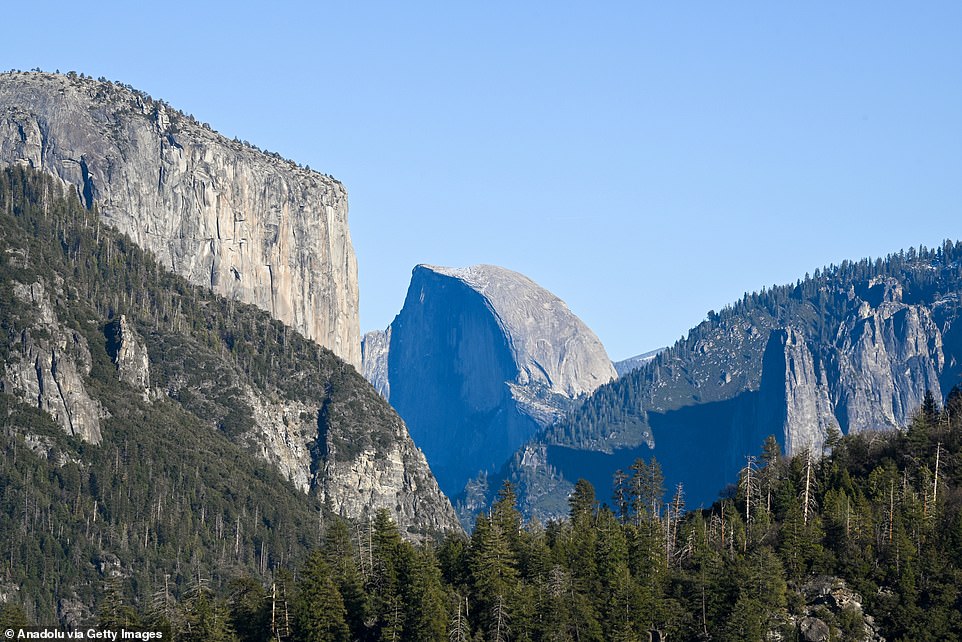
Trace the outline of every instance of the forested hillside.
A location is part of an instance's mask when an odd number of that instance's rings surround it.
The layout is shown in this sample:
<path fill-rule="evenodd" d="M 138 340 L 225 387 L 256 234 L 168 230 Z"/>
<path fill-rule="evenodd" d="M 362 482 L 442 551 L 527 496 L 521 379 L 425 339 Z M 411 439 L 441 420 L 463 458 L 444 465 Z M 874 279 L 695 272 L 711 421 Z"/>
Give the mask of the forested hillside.
<path fill-rule="evenodd" d="M 384 505 L 407 536 L 429 536 L 452 524 L 451 511 L 416 451 L 398 417 L 352 367 L 255 308 L 210 293 L 166 272 L 150 255 L 107 227 L 57 180 L 23 167 L 0 170 L 0 465 L 0 601 L 15 604 L 34 622 L 76 624 L 90 621 L 109 586 L 118 599 L 142 609 L 196 592 L 197 585 L 220 591 L 239 574 L 267 581 L 280 568 L 301 563 L 331 511 L 371 516 Z M 373 453 L 405 477 L 385 501 L 379 497 L 377 466 L 370 467 L 365 487 L 341 488 L 356 481 L 338 471 Z M 123 369 L 136 367 L 133 379 Z"/>
<path fill-rule="evenodd" d="M 780 456 L 774 440 L 767 440 L 762 458 L 747 460 L 734 494 L 704 511 L 686 511 L 683 488 L 665 489 L 657 462 L 640 460 L 615 478 L 611 500 L 605 503 L 588 482 L 580 481 L 569 499 L 569 519 L 545 524 L 522 521 L 511 484 L 503 486 L 492 509 L 480 517 L 470 538 L 452 534 L 436 546 L 404 543 L 385 512 L 366 525 L 325 520 L 319 542 L 305 562 L 284 566 L 273 585 L 245 577 L 219 593 L 196 589 L 175 602 L 126 610 L 113 596 L 101 604 L 100 622 L 170 626 L 178 640 L 324 640 L 773 640 L 957 640 L 962 632 L 962 391 L 955 389 L 944 410 L 930 397 L 907 431 L 831 438 L 825 453 L 804 453 L 789 459 Z M 4 617 L 23 616 L 14 607 Z"/>

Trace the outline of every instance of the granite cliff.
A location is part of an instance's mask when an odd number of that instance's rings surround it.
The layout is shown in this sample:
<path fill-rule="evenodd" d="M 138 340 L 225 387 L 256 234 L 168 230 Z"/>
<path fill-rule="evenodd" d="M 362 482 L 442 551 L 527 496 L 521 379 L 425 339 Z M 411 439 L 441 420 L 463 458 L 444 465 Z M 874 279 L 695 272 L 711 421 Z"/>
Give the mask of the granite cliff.
<path fill-rule="evenodd" d="M 75 187 L 88 208 L 96 204 L 103 222 L 128 235 L 138 245 L 153 252 L 168 269 L 219 294 L 257 306 L 359 368 L 360 362 L 357 267 L 348 226 L 347 194 L 341 182 L 220 135 L 183 113 L 128 87 L 74 75 L 14 72 L 0 74 L 0 164 L 20 163 L 52 174 Z"/>
<path fill-rule="evenodd" d="M 369 331 L 362 338 L 361 348 L 362 360 L 362 374 L 386 400 L 390 398 L 390 385 L 388 375 L 388 353 L 391 336 L 391 330 L 390 326 L 384 331 Z"/>
<path fill-rule="evenodd" d="M 455 268 L 420 265 L 414 269 L 404 306 L 386 333 L 366 335 L 364 371 L 404 418 L 416 442 L 422 447 L 444 490 L 452 495 L 460 492 L 469 478 L 480 471 L 498 469 L 514 450 L 539 430 L 557 420 L 582 397 L 617 376 L 600 341 L 561 300 L 519 273 L 491 265 Z"/>

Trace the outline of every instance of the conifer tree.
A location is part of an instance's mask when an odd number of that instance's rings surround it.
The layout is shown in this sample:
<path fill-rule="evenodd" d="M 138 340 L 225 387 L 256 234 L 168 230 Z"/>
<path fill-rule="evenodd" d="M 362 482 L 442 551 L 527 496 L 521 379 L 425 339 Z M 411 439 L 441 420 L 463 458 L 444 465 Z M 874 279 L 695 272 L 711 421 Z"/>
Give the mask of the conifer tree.
<path fill-rule="evenodd" d="M 353 639 L 360 639 L 366 631 L 364 621 L 367 615 L 367 598 L 364 591 L 364 582 L 360 570 L 359 557 L 352 542 L 351 531 L 344 519 L 335 518 L 327 527 L 324 533 L 322 545 L 326 561 L 331 569 L 332 577 L 344 602 L 347 614 L 347 620 Z"/>
<path fill-rule="evenodd" d="M 321 551 L 315 550 L 310 554 L 299 575 L 297 586 L 297 596 L 293 604 L 295 638 L 304 642 L 336 642 L 350 640 L 350 631 L 346 622 L 346 610 L 340 594 L 332 577 L 332 571 Z"/>
<path fill-rule="evenodd" d="M 230 582 L 230 621 L 241 642 L 260 642 L 270 637 L 270 617 L 268 596 L 262 584 L 251 576 L 245 576 Z"/>

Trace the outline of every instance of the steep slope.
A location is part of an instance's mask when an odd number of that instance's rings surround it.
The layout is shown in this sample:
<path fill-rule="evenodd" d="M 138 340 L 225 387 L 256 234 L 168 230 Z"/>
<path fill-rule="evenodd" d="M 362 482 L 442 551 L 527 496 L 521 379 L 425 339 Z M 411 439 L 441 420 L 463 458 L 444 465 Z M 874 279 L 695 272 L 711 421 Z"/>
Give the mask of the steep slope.
<path fill-rule="evenodd" d="M 516 454 L 503 474 L 522 485 L 522 503 L 528 511 L 551 513 L 576 479 L 583 477 L 606 489 L 615 470 L 626 470 L 637 457 L 657 457 L 670 483 L 684 482 L 690 505 L 709 502 L 734 481 L 748 454 L 757 453 L 764 438 L 773 433 L 789 455 L 811 448 L 818 452 L 833 429 L 846 434 L 903 427 L 921 403 L 927 389 L 940 399 L 960 381 L 962 273 L 962 244 L 947 242 L 937 250 L 913 249 L 877 261 L 843 262 L 796 283 L 753 294 L 708 319 L 646 365 L 599 389 L 582 406 Z"/>
<path fill-rule="evenodd" d="M 85 210 L 76 199 L 62 199 L 60 182 L 32 170 L 9 168 L 0 173 L 0 318 L 1 392 L 46 413 L 68 433 L 96 445 L 104 439 L 104 422 L 137 422 L 137 414 L 112 410 L 103 386 L 122 384 L 144 403 L 175 404 L 197 424 L 205 425 L 268 463 L 301 492 L 311 492 L 336 513 L 351 518 L 371 517 L 380 507 L 388 510 L 404 531 L 415 537 L 457 527 L 449 501 L 442 495 L 421 452 L 414 445 L 402 420 L 350 365 L 251 306 L 220 297 L 169 273 L 128 238 L 97 226 L 97 213 Z"/>
<path fill-rule="evenodd" d="M 617 376 L 599 340 L 559 299 L 521 274 L 497 266 L 481 265 L 459 269 L 420 265 L 414 269 L 405 304 L 385 335 L 368 335 L 365 342 L 365 371 L 370 377 L 387 372 L 387 380 L 378 387 L 389 392 L 391 402 L 408 424 L 417 443 L 423 448 L 443 488 L 449 493 L 459 493 L 470 476 L 484 470 L 497 470 L 518 446 L 542 427 L 556 420 L 581 397 Z"/>
<path fill-rule="evenodd" d="M 340 182 L 237 141 L 230 141 L 190 117 L 129 87 L 74 75 L 16 72 L 0 74 L 0 164 L 21 163 L 56 175 L 76 187 L 88 208 L 96 202 L 103 221 L 128 235 L 135 243 L 153 252 L 164 267 L 219 294 L 258 306 L 357 367 L 360 363 L 357 267 L 347 222 L 347 194 Z"/>

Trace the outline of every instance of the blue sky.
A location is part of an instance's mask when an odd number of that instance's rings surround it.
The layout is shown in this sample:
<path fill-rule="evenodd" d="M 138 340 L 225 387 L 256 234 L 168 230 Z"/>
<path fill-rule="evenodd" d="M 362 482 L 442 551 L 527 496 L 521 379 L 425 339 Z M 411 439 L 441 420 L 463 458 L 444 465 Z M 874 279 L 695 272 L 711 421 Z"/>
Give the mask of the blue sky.
<path fill-rule="evenodd" d="M 128 83 L 209 123 L 228 137 L 239 137 L 341 179 L 350 191 L 351 228 L 359 263 L 362 331 L 385 327 L 401 307 L 413 265 L 423 263 L 458 266 L 490 262 L 523 272 L 562 298 L 598 334 L 615 360 L 668 344 L 746 290 L 794 280 L 823 265 L 962 237 L 962 8 L 958 2 L 732 3 L 576 3 L 555 1 L 519 3 L 282 3 L 254 6 L 237 3 L 112 3 L 18 3 L 4 9 L 5 34 L 0 41 L 0 68 L 72 70 Z"/>

